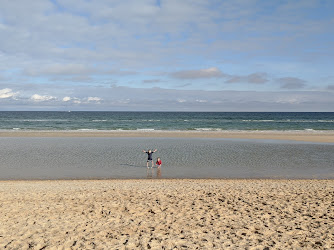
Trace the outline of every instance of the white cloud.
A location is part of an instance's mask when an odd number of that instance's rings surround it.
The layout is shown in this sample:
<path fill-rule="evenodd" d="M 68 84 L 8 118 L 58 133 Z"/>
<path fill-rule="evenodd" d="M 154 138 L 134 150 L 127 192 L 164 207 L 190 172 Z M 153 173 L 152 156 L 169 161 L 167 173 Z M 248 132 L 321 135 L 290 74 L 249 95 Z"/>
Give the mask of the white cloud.
<path fill-rule="evenodd" d="M 73 103 L 76 104 L 80 104 L 81 102 L 81 100 L 77 98 L 75 98 L 74 100 L 73 98 Z"/>
<path fill-rule="evenodd" d="M 72 97 L 68 95 L 61 98 L 55 98 L 62 93 L 53 94 L 59 87 L 54 86 L 55 89 L 48 89 L 49 93 L 44 91 L 44 95 L 34 94 L 29 99 L 23 96 L 30 96 L 28 90 L 20 91 L 20 98 L 14 99 L 8 98 L 9 94 L 14 91 L 4 90 L 0 90 L 0 95 L 7 98 L 0 100 L 2 103 L 0 109 L 6 109 L 4 103 L 9 105 L 17 110 L 22 110 L 22 106 L 26 110 L 38 108 L 40 110 L 63 110 L 64 106 L 71 110 L 98 110 L 141 111 L 145 110 L 176 111 L 184 110 L 185 111 L 331 111 L 334 104 L 334 92 L 329 90 L 323 91 L 224 91 L 166 89 L 162 88 L 134 88 L 118 86 L 112 88 L 108 87 L 83 87 L 75 89 L 77 97 Z M 75 91 L 72 89 L 64 89 L 68 93 Z M 91 96 L 87 95 L 88 92 Z"/>
<path fill-rule="evenodd" d="M 57 100 L 57 98 L 52 96 L 44 95 L 35 94 L 33 95 L 32 95 L 30 99 L 36 102 L 50 101 Z"/>
<path fill-rule="evenodd" d="M 79 104 L 83 102 L 79 99 L 80 98 L 66 96 L 66 98 L 65 96 L 62 100 L 63 102 L 67 102 L 67 103 L 71 102 L 75 104 Z"/>
<path fill-rule="evenodd" d="M 87 102 L 94 102 L 99 103 L 104 99 L 97 97 L 88 97 L 87 100 Z"/>
<path fill-rule="evenodd" d="M 163 63 L 171 60 L 175 62 L 175 58 L 186 58 L 191 54 L 196 59 L 206 56 L 209 61 L 222 59 L 222 51 L 228 54 L 231 50 L 238 51 L 244 51 L 252 55 L 254 47 L 257 51 L 271 51 L 278 55 L 282 52 L 291 53 L 286 48 L 305 51 L 304 46 L 309 47 L 308 43 L 301 44 L 300 48 L 294 45 L 301 43 L 292 34 L 298 34 L 299 40 L 307 37 L 318 39 L 313 34 L 329 31 L 333 24 L 332 19 L 325 17 L 321 20 L 309 18 L 305 19 L 302 11 L 310 9 L 304 6 L 303 1 L 299 1 L 295 4 L 301 12 L 293 15 L 280 10 L 285 4 L 280 2 L 273 4 L 270 12 L 267 5 L 250 1 L 165 1 L 158 7 L 156 1 L 103 1 L 67 0 L 49 1 L 35 0 L 29 4 L 23 1 L 2 1 L 0 15 L 4 21 L 2 25 L 6 39 L 1 39 L 0 46 L 7 55 L 23 55 L 26 59 L 37 62 L 33 65 L 42 65 L 39 60 L 50 60 L 67 64 L 87 62 L 116 63 L 124 65 L 131 64 L 156 66 L 156 62 Z M 326 9 L 328 3 L 318 4 L 318 9 Z M 319 36 L 319 41 L 330 46 L 330 40 L 326 41 Z M 279 30 L 282 35 L 271 35 L 274 30 Z M 37 74 L 39 69 L 30 71 L 31 74 Z"/>
<path fill-rule="evenodd" d="M 328 14 L 319 19 L 318 14 L 333 7 L 332 1 L 294 1 L 293 6 L 286 9 L 286 2 L 278 1 L 269 5 L 257 0 L 237 1 L 196 1 L 186 0 L 154 1 L 150 0 L 138 1 L 133 0 L 115 1 L 60 0 L 54 1 L 37 0 L 31 1 L 17 0 L 19 1 L 1 1 L 0 16 L 0 36 L 7 39 L 0 39 L 0 85 L 1 108 L 6 108 L 4 103 L 12 104 L 13 98 L 24 105 L 31 104 L 31 100 L 38 102 L 49 101 L 34 106 L 74 105 L 79 108 L 94 107 L 111 107 L 110 103 L 131 98 L 131 105 L 126 106 L 130 109 L 145 109 L 145 104 L 174 110 L 178 107 L 171 107 L 171 102 L 197 110 L 198 106 L 218 111 L 224 98 L 229 100 L 233 105 L 223 107 L 244 110 L 249 106 L 238 104 L 238 100 L 271 103 L 264 94 L 239 91 L 252 89 L 260 92 L 276 90 L 279 85 L 285 93 L 274 93 L 275 99 L 284 103 L 292 103 L 290 97 L 286 97 L 291 90 L 302 90 L 309 85 L 333 93 L 333 81 L 321 81 L 319 77 L 332 76 L 331 57 L 333 50 L 331 39 L 322 39 L 333 34 L 334 19 Z M 166 90 L 152 94 L 152 89 L 148 88 L 141 91 L 144 82 L 162 88 L 177 86 L 184 89 L 198 89 L 202 92 Z M 324 109 L 328 110 L 328 101 L 324 104 L 323 95 L 308 92 L 300 105 L 308 101 L 321 104 Z M 103 88 L 113 82 L 133 89 Z M 288 75 L 302 76 L 303 80 L 295 78 L 280 78 L 280 84 L 275 84 L 275 79 Z M 226 84 L 226 82 L 234 83 L 253 83 L 251 87 L 239 84 Z M 211 99 L 214 93 L 207 90 L 214 90 L 222 95 Z M 227 89 L 237 91 L 226 94 L 218 90 Z M 305 2 L 312 2 L 317 6 L 310 6 Z M 207 100 L 206 105 L 201 104 L 201 100 Z M 30 96 L 36 93 L 42 93 L 46 95 L 37 95 Z M 72 93 L 81 98 L 71 97 Z M 258 107 L 263 108 L 264 104 L 260 103 Z M 208 107 L 214 102 L 218 105 Z M 19 97 L 15 91 L 21 91 Z M 7 86 L 14 90 L 8 91 Z M 284 98 L 278 99 L 281 94 Z"/>
<path fill-rule="evenodd" d="M 63 100 L 64 102 L 68 102 L 71 101 L 72 98 L 67 96 L 68 97 L 64 97 Z"/>
<path fill-rule="evenodd" d="M 12 89 L 6 88 L 5 89 L 1 89 L 0 92 L 0 99 L 6 99 L 11 98 L 15 99 L 15 97 L 19 94 L 14 92 L 13 93 Z"/>

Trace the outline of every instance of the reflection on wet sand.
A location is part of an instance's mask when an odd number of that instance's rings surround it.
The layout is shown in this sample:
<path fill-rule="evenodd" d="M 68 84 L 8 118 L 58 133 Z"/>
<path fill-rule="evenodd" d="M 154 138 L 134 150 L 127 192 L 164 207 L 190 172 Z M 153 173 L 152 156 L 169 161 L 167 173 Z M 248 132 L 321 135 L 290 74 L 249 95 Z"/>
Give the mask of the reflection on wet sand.
<path fill-rule="evenodd" d="M 161 167 L 158 167 L 156 171 L 156 178 L 161 178 Z"/>
<path fill-rule="evenodd" d="M 153 168 L 147 168 L 147 177 L 148 179 L 152 179 L 153 175 Z"/>
<path fill-rule="evenodd" d="M 161 169 L 161 167 L 156 167 L 158 168 L 147 168 L 147 179 L 151 179 L 155 178 L 157 179 L 162 178 Z"/>

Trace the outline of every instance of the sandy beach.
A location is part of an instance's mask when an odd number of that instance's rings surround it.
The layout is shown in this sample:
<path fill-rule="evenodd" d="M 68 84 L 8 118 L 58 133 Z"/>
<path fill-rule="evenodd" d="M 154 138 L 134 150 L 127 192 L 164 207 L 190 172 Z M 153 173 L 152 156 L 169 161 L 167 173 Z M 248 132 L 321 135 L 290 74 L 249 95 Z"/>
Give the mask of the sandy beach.
<path fill-rule="evenodd" d="M 138 249 L 295 249 L 334 249 L 334 180 L 188 180 L 101 180 L 79 181 L 72 180 L 64 181 L 0 181 L 0 247 L 8 249 Z"/>
<path fill-rule="evenodd" d="M 137 179 L 115 180 L 86 180 L 0 181 L 0 248 L 9 249 L 230 249 L 334 249 L 334 180 L 218 179 Z M 215 138 L 268 139 L 334 143 L 334 134 L 329 132 L 251 132 L 191 131 L 187 132 L 165 131 L 77 131 L 56 132 L 52 131 L 1 131 L 0 137 L 98 137 L 118 137 Z M 72 148 L 72 152 L 79 153 L 80 160 L 84 155 Z"/>
<path fill-rule="evenodd" d="M 172 138 L 229 138 L 252 139 L 290 140 L 299 141 L 334 143 L 334 132 L 330 131 L 153 131 L 92 131 L 86 131 L 0 131 L 0 137 L 153 137 L 157 138 L 161 137 Z"/>

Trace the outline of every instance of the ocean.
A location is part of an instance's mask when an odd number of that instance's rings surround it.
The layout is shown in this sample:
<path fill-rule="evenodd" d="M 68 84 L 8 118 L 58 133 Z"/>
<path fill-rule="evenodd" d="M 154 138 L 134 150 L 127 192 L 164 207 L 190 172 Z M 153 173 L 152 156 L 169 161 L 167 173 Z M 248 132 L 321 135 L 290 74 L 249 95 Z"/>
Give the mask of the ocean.
<path fill-rule="evenodd" d="M 273 140 L 206 138 L 121 138 L 113 137 L 107 138 L 23 137 L 0 137 L 0 180 L 17 179 L 89 179 L 136 178 L 254 178 L 291 178 L 334 179 L 334 143 L 320 143 Z M 123 130 L 200 131 L 304 131 L 312 133 L 334 132 L 334 113 L 278 113 L 260 112 L 256 113 L 228 112 L 217 113 L 203 112 L 0 112 L 0 131 L 97 131 Z M 156 168 L 147 170 L 146 165 L 147 156 L 141 151 L 158 148 L 153 158 L 161 157 L 163 163 L 161 169 Z"/>
<path fill-rule="evenodd" d="M 22 112 L 1 111 L 0 114 L 0 130 L 60 130 L 64 131 L 69 130 L 131 130 L 173 130 L 182 131 L 191 130 L 208 131 L 212 130 L 216 131 L 223 130 L 245 130 L 250 131 L 267 130 L 290 131 L 334 130 L 334 112 L 47 112 L 30 111 Z"/>

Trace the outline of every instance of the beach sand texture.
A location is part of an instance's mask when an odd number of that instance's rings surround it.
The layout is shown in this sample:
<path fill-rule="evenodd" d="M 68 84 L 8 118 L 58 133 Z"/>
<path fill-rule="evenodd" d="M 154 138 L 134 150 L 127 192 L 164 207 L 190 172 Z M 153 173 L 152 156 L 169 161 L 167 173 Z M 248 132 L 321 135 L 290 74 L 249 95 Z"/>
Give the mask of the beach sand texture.
<path fill-rule="evenodd" d="M 14 249 L 140 249 L 270 249 L 334 249 L 334 180 L 193 180 L 73 180 L 51 181 L 0 181 L 0 249 Z"/>

